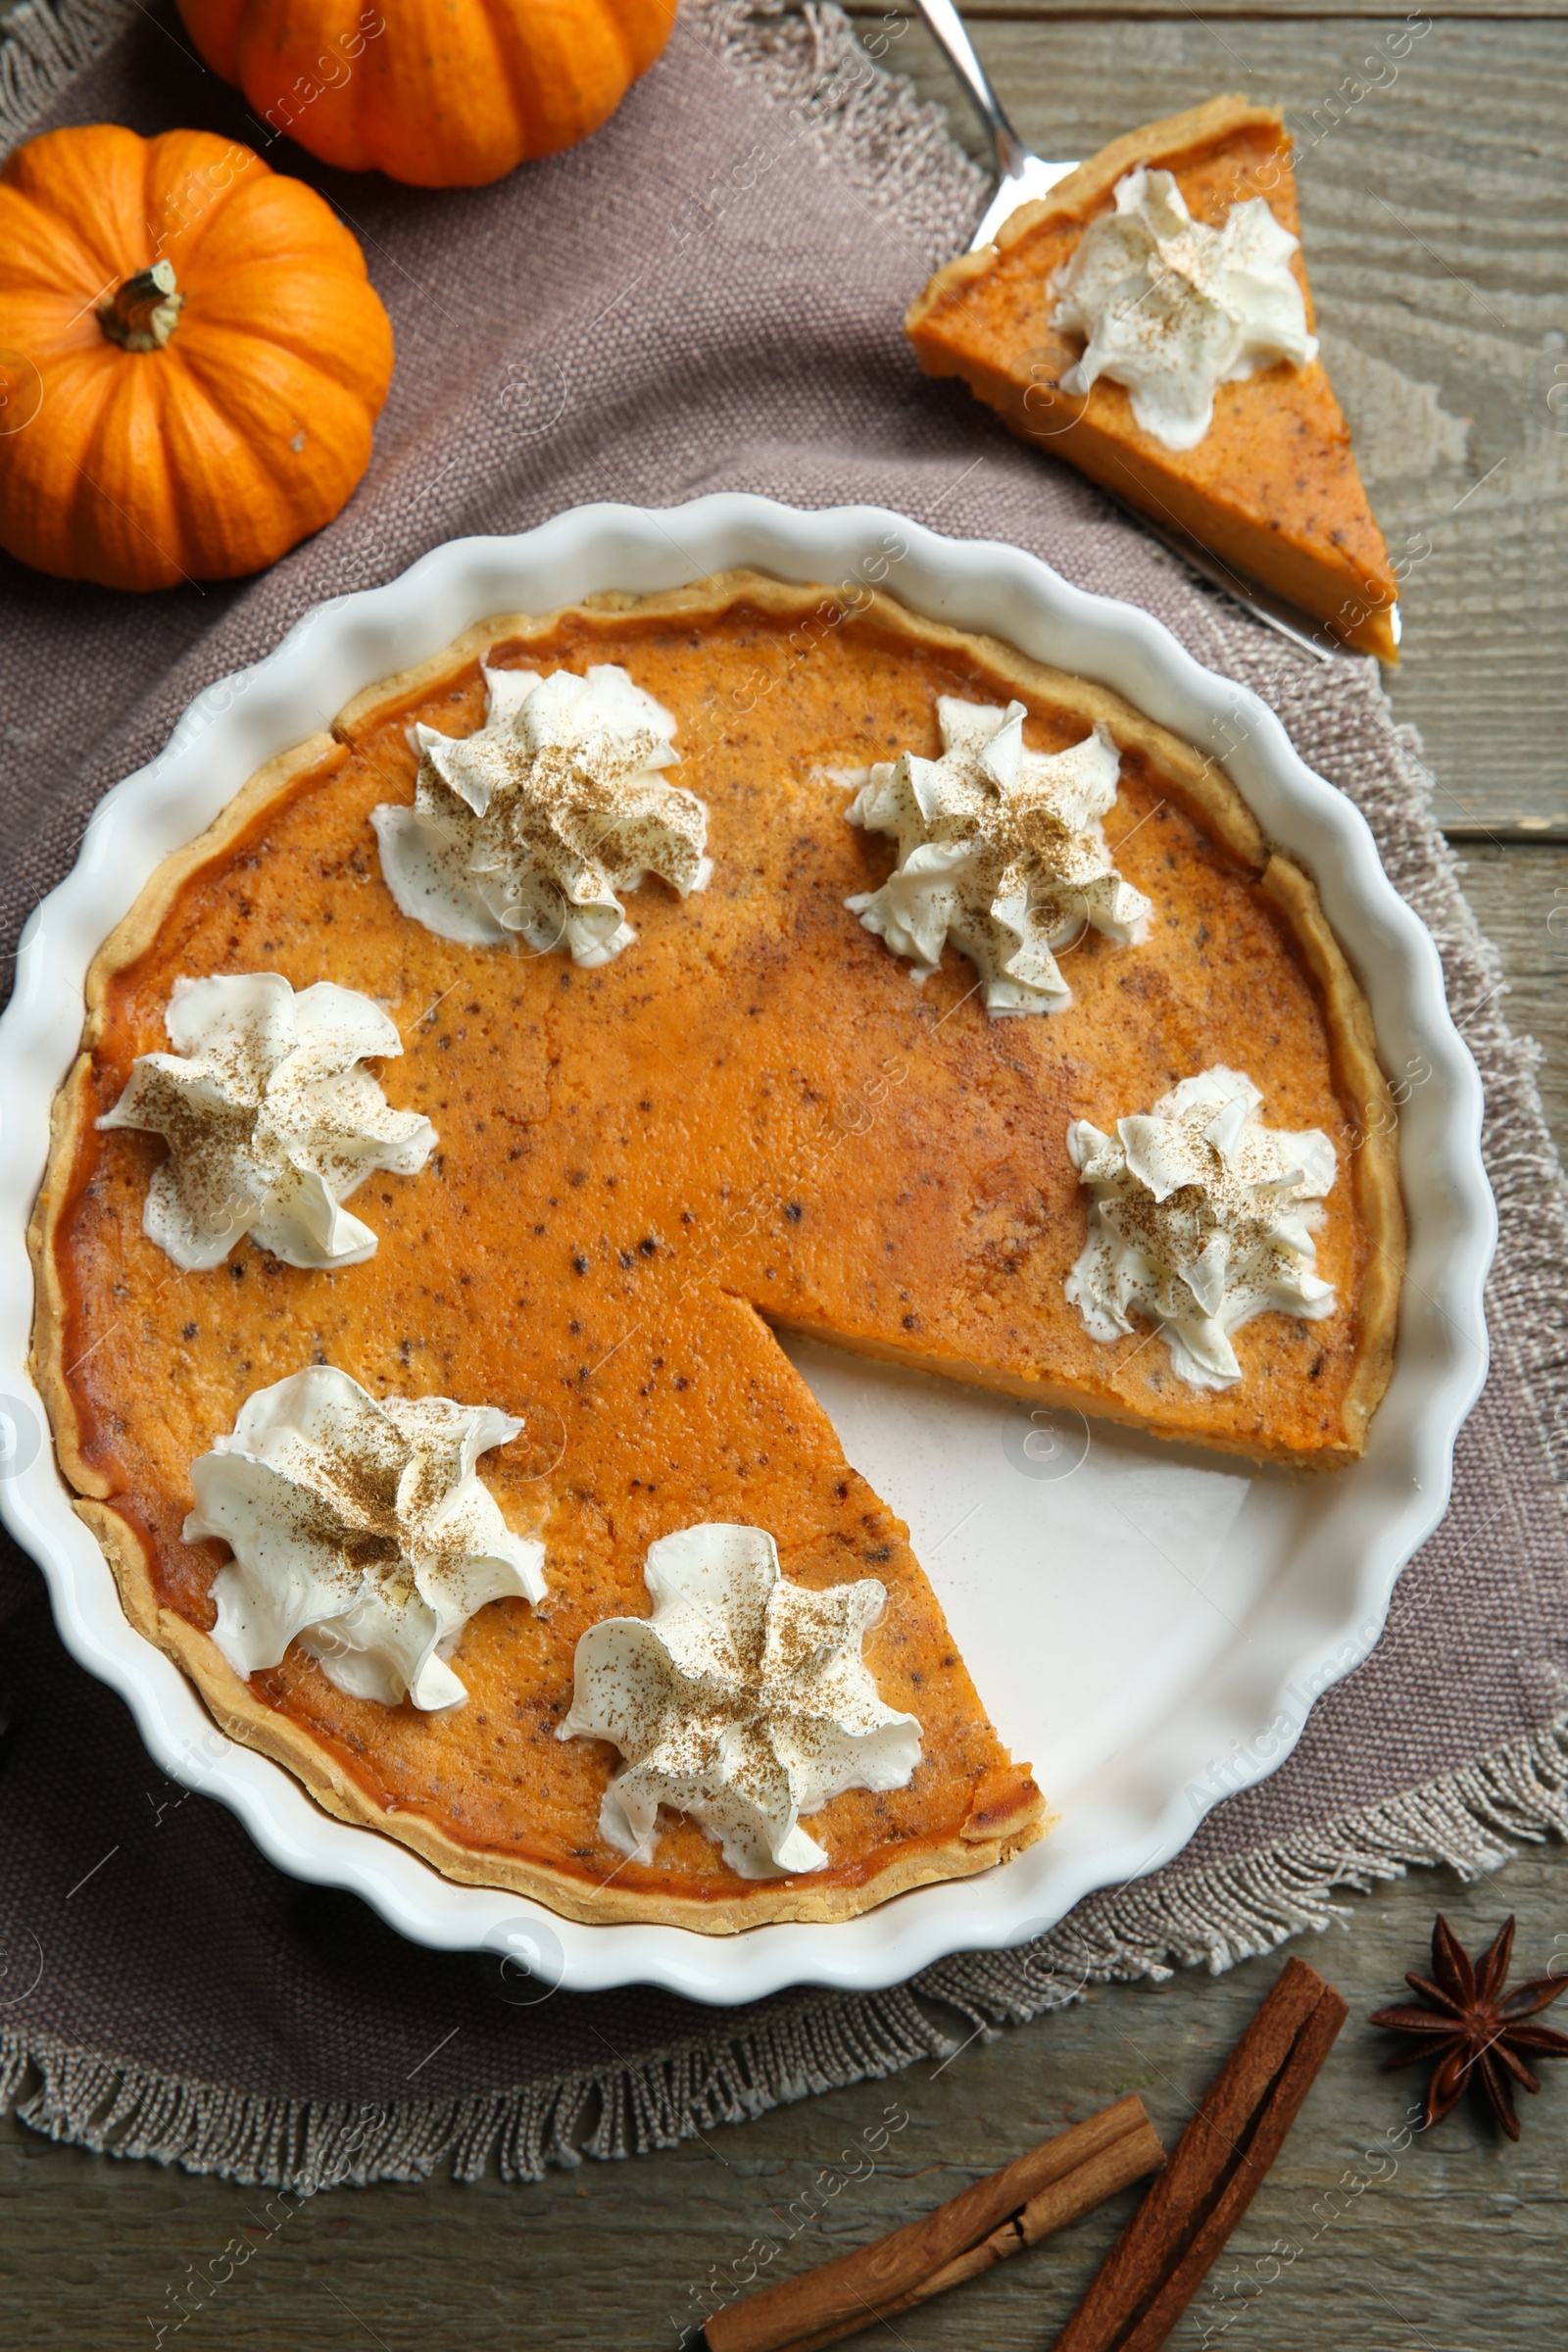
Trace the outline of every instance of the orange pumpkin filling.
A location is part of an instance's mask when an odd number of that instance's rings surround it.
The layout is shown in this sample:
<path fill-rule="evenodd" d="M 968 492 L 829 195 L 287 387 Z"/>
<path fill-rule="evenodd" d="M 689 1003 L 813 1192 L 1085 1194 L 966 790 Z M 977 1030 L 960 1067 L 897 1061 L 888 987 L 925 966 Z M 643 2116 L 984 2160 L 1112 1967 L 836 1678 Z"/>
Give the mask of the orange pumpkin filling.
<path fill-rule="evenodd" d="M 952 952 L 925 987 L 844 906 L 887 877 L 893 845 L 847 823 L 845 770 L 937 745 L 937 696 L 1004 704 L 1022 688 L 996 649 L 907 622 L 894 608 L 757 585 L 717 595 L 710 612 L 574 611 L 491 649 L 491 663 L 546 669 L 617 662 L 676 717 L 680 783 L 707 802 L 712 885 L 683 902 L 654 881 L 626 901 L 637 940 L 607 966 L 452 944 L 401 916 L 379 876 L 369 809 L 414 795 L 411 718 L 462 735 L 484 718 L 477 660 L 349 716 L 338 742 L 179 883 L 142 953 L 109 973 L 75 1079 L 75 1127 L 52 1213 L 59 1359 L 86 1486 L 135 1530 L 157 1606 L 201 1633 L 223 1546 L 181 1542 L 191 1461 L 230 1429 L 247 1395 L 315 1360 L 337 1364 L 377 1394 L 441 1394 L 524 1415 L 526 1435 L 480 1466 L 511 1524 L 545 1541 L 548 1599 L 481 1609 L 453 1657 L 470 1699 L 445 1715 L 350 1698 L 296 1649 L 248 1695 L 323 1757 L 341 1808 L 383 1821 L 459 1875 L 534 1886 L 511 1864 L 549 1875 L 565 1906 L 595 1918 L 595 1888 L 738 1925 L 778 1883 L 746 1891 L 692 1822 L 667 1818 L 655 1863 L 626 1862 L 596 1826 L 613 1750 L 554 1733 L 570 1700 L 577 1638 L 606 1615 L 650 1613 L 642 1563 L 653 1540 L 705 1519 L 768 1528 L 789 1577 L 813 1587 L 874 1574 L 891 1598 L 864 1650 L 884 1701 L 919 1717 L 924 1757 L 906 1789 L 840 1794 L 808 1826 L 833 1858 L 799 1897 L 858 1902 L 1024 1843 L 1039 1800 L 989 1723 L 900 1522 L 856 1473 L 772 1334 L 778 1328 L 1228 1448 L 1311 1464 L 1353 1454 L 1382 1377 L 1368 1378 L 1367 1300 L 1395 1245 L 1344 1146 L 1362 1132 L 1369 1104 L 1285 905 L 1193 797 L 1194 760 L 1123 728 L 1121 796 L 1107 827 L 1121 872 L 1155 907 L 1148 944 L 1127 949 L 1089 932 L 1063 959 L 1075 1002 L 1054 1017 L 988 1019 L 970 966 Z M 434 1121 L 437 1154 L 419 1177 L 373 1176 L 354 1200 L 380 1235 L 372 1259 L 331 1274 L 293 1270 L 244 1242 L 217 1273 L 180 1275 L 140 1229 L 161 1140 L 90 1125 L 121 1095 L 136 1055 L 165 1048 L 164 1007 L 179 975 L 264 970 L 359 989 L 389 1007 L 407 1051 L 378 1070 L 389 1102 Z M 1271 1126 L 1324 1129 L 1343 1146 L 1317 1251 L 1339 1302 L 1326 1322 L 1264 1315 L 1235 1335 L 1245 1377 L 1223 1394 L 1185 1388 L 1149 1333 L 1110 1347 L 1089 1339 L 1062 1287 L 1085 1237 L 1086 1202 L 1063 1142 L 1072 1117 L 1103 1126 L 1215 1062 L 1254 1072 Z M 1026 740 L 1057 752 L 1089 731 L 1084 710 L 1036 671 Z"/>

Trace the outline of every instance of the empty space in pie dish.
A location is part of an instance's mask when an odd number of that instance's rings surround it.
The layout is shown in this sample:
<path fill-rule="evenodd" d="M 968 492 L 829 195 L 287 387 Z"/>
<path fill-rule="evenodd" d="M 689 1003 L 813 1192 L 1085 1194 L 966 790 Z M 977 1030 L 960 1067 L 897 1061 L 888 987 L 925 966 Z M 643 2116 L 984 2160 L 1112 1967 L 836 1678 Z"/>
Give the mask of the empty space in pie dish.
<path fill-rule="evenodd" d="M 1212 1801 L 1269 1771 L 1294 1741 L 1313 1695 L 1371 1646 L 1396 1569 L 1442 1511 L 1450 1445 L 1485 1363 L 1474 1299 L 1490 1237 L 1479 1204 L 1468 1078 L 1409 917 L 1372 861 L 1358 819 L 1259 724 L 1234 761 L 1264 779 L 1275 833 L 1316 869 L 1338 930 L 1360 961 L 1393 1060 L 1432 1046 L 1435 1072 L 1411 1102 L 1404 1135 L 1417 1298 L 1367 1460 L 1330 1479 L 1292 1477 L 1057 1412 L 1042 1424 L 1012 1401 L 785 1338 L 786 1348 L 832 1419 L 850 1459 L 904 1520 L 1004 1741 L 1033 1765 L 1059 1821 L 1052 1838 L 989 1880 L 924 1889 L 847 1927 L 764 1929 L 720 1946 L 663 1929 L 603 1931 L 555 1920 L 566 1984 L 658 1981 L 709 2000 L 745 2000 L 791 1981 L 887 1984 L 944 1952 L 1037 1935 L 1093 1885 L 1116 1884 L 1177 1851 Z M 599 587 L 662 588 L 683 564 L 659 518 L 601 508 L 520 538 L 440 549 L 404 579 L 323 614 L 270 662 L 254 689 L 186 733 L 183 752 L 132 785 L 31 942 L 28 988 L 0 1052 L 8 1102 L 38 1129 L 73 1044 L 56 1016 L 74 970 L 163 854 L 201 828 L 261 760 L 285 747 L 291 710 L 330 708 L 491 612 L 543 609 Z M 961 627 L 1002 629 L 1032 654 L 1092 671 L 1192 737 L 1235 733 L 1236 691 L 1201 671 L 1145 616 L 1080 595 L 1016 551 L 942 542 L 892 515 L 799 515 L 760 501 L 718 498 L 680 513 L 678 538 L 699 570 L 749 561 L 795 578 L 845 579 L 898 531 L 887 587 Z M 411 1856 L 318 1815 L 276 1766 L 238 1751 L 215 1763 L 188 1692 L 127 1626 L 102 1623 L 102 1558 L 65 1508 L 48 1461 L 0 1495 L 9 1518 L 45 1562 L 72 1646 L 127 1696 L 161 1764 L 233 1804 L 273 1858 L 308 1877 L 354 1886 L 407 1935 L 450 1948 L 497 1942 L 526 1906 L 482 1889 L 444 1885 Z M 24 1150 L 6 1197 L 8 1250 L 21 1232 L 12 1212 L 36 1174 Z M 9 1264 L 0 1299 L 10 1329 L 20 1310 Z"/>

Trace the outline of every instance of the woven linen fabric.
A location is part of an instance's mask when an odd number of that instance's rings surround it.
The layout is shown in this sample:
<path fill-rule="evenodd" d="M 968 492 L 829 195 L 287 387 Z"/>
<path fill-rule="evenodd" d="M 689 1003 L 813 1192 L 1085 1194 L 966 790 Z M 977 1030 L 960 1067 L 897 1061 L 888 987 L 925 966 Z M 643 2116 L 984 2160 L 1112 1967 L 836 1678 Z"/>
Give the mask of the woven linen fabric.
<path fill-rule="evenodd" d="M 285 2186 L 417 2176 L 438 2162 L 533 2178 L 547 2162 L 629 2152 L 905 2063 L 941 2045 L 956 2007 L 977 2021 L 1020 2019 L 1069 1998 L 1087 1977 L 1160 1972 L 1175 1959 L 1221 1965 L 1326 1918 L 1332 1888 L 1441 1858 L 1472 1871 L 1500 1860 L 1507 1837 L 1568 1826 L 1568 1778 L 1557 1737 L 1568 1662 L 1564 1524 L 1551 1448 L 1567 1360 L 1560 1274 L 1568 1226 L 1526 1048 L 1500 1023 L 1496 960 L 1474 927 L 1429 809 L 1413 740 L 1394 725 L 1370 662 L 1308 662 L 1204 591 L 1067 469 L 1016 447 L 962 391 L 922 381 L 900 333 L 903 307 L 979 210 L 981 183 L 929 110 L 867 66 L 834 11 L 762 17 L 711 0 L 685 13 L 665 57 L 586 145 L 486 190 L 431 194 L 328 172 L 292 149 L 274 159 L 322 188 L 358 232 L 397 331 L 398 369 L 368 480 L 340 519 L 259 580 L 137 599 L 50 581 L 0 559 L 0 801 L 11 857 L 0 880 L 4 953 L 35 901 L 69 869 L 83 823 L 104 789 L 155 753 L 197 691 L 265 653 L 318 600 L 385 580 L 448 537 L 521 529 L 594 498 L 662 508 L 710 489 L 747 489 L 805 507 L 872 501 L 953 534 L 1019 544 L 1081 584 L 1155 612 L 1200 660 L 1256 689 L 1280 713 L 1301 754 L 1366 811 L 1390 873 L 1439 940 L 1453 1001 L 1489 1084 L 1488 1156 L 1502 1211 L 1491 1382 L 1460 1442 L 1453 1511 L 1400 1582 L 1388 1628 L 1365 1666 L 1321 1697 L 1292 1758 L 1262 1786 L 1216 1806 L 1180 1859 L 1152 1879 L 1089 1900 L 1045 1941 L 1013 1954 L 959 1956 L 877 1996 L 796 1989 L 742 2011 L 712 2012 L 647 1988 L 541 1999 L 483 1961 L 409 1946 L 356 1900 L 277 1874 L 220 1805 L 161 1783 L 122 1703 L 66 1657 L 33 1566 L 11 1550 L 0 1569 L 10 1733 L 0 1771 L 0 2078 L 31 2125 L 63 2137 Z M 120 122 L 258 136 L 238 99 L 196 66 L 170 5 L 130 13 L 119 0 L 30 0 L 0 58 L 0 123 Z"/>

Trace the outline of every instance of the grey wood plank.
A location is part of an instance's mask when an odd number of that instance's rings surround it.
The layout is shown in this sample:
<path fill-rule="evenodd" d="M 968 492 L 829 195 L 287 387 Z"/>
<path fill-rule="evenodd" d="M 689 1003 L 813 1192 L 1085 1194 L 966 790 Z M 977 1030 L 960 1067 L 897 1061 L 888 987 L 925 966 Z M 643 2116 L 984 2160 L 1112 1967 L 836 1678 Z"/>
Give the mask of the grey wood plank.
<path fill-rule="evenodd" d="M 1201 11 L 1194 11 L 1185 0 L 976 0 L 961 11 L 971 21 L 1139 22 L 1160 19 L 1192 21 L 1196 16 L 1232 22 L 1333 22 L 1342 20 L 1458 21 L 1478 19 L 1502 22 L 1537 21 L 1564 16 L 1564 0 L 1442 0 L 1442 4 L 1418 5 L 1416 0 L 1207 0 Z M 847 0 L 847 13 L 856 18 L 879 18 L 884 11 L 880 0 Z"/>
<path fill-rule="evenodd" d="M 1482 924 L 1500 951 L 1508 982 L 1502 1014 L 1516 1033 L 1534 1038 L 1544 1052 L 1540 1079 L 1544 1107 L 1561 1154 L 1568 1160 L 1568 849 L 1520 849 L 1481 840 L 1463 844 L 1464 887 Z"/>
<path fill-rule="evenodd" d="M 179 2285 L 240 2236 L 254 2252 L 169 2342 L 235 2352 L 332 2352 L 376 2343 L 389 2352 L 667 2352 L 706 2285 L 735 2279 L 755 2239 L 777 2245 L 775 2275 L 802 2269 L 925 2210 L 1026 2146 L 1132 2088 L 1141 2093 L 1169 2144 L 1281 1963 L 1270 1956 L 1216 1980 L 1186 1972 L 1164 1986 L 1098 1987 L 1084 2003 L 888 2080 L 810 2100 L 626 2166 L 594 2164 L 528 2188 L 437 2181 L 329 2191 L 286 2218 L 259 2192 L 52 2145 L 12 2123 L 0 2128 L 0 2305 L 32 2352 L 151 2344 Z M 1501 1881 L 1467 1889 L 1435 1873 L 1347 1902 L 1348 1924 L 1305 1951 L 1350 2000 L 1351 2018 L 1275 2170 L 1175 2339 L 1250 2352 L 1510 2352 L 1568 2340 L 1568 2068 L 1526 2106 L 1524 2141 L 1512 2149 L 1467 2111 L 1405 2146 L 1402 2127 L 1416 2079 L 1380 2072 L 1386 2041 L 1362 2021 L 1424 1959 L 1433 1909 L 1440 1903 L 1475 1950 L 1512 1907 L 1521 1914 L 1519 1960 L 1532 1973 L 1568 1945 L 1561 1851 L 1526 1851 Z M 986 2352 L 1040 2352 L 1063 2322 L 1132 2205 L 1131 2191 L 1054 2242 L 858 2342 Z M 823 2193 L 825 2167 L 861 2174 L 805 2224 L 803 2192 Z M 868 2173 L 866 2143 L 896 2125 Z"/>
<path fill-rule="evenodd" d="M 1263 1959 L 1220 1979 L 1098 1989 L 1085 2004 L 881 2083 L 862 2084 L 626 2166 L 591 2166 L 524 2189 L 434 2181 L 332 2192 L 282 2219 L 259 2192 L 57 2146 L 0 2123 L 0 2303 L 9 2335 L 46 2352 L 151 2343 L 180 2283 L 242 2234 L 253 2254 L 172 2341 L 259 2352 L 336 2352 L 349 2345 L 620 2352 L 670 2344 L 693 2291 L 771 2232 L 780 2269 L 803 2267 L 922 2211 L 1018 2149 L 1129 2088 L 1140 2088 L 1169 2140 L 1279 1964 Z M 1543 446 L 1540 336 L 1568 320 L 1552 272 L 1562 182 L 1562 43 L 1556 30 L 1441 25 L 1441 72 L 1411 72 L 1324 139 L 1302 175 L 1311 260 L 1327 327 L 1359 355 L 1340 371 L 1362 442 L 1386 432 L 1372 486 L 1391 532 L 1426 530 L 1434 550 L 1410 575 L 1413 656 L 1395 702 L 1424 725 L 1459 825 L 1568 808 L 1562 777 L 1560 500 L 1562 449 Z M 1348 1902 L 1348 1926 L 1306 1952 L 1350 1997 L 1352 2018 L 1280 2162 L 1176 2342 L 1224 2343 L 1227 2352 L 1498 2352 L 1568 2337 L 1568 2069 L 1528 2109 L 1523 2146 L 1512 2150 L 1462 2115 L 1404 2150 L 1397 2144 L 1411 2075 L 1384 2078 L 1364 2011 L 1396 1993 L 1440 1901 L 1474 1949 L 1517 1907 L 1522 1966 L 1536 1971 L 1568 1946 L 1568 1891 L 1556 1847 L 1526 1851 L 1501 1881 L 1466 1889 L 1434 1873 Z M 981 41 L 1029 131 L 1071 152 L 1237 79 L 1235 59 L 1307 114 L 1355 49 L 1359 26 L 1231 24 L 1218 35 L 1187 20 L 1115 40 L 1106 25 L 986 26 Z M 1544 1044 L 1544 1094 L 1560 1142 L 1568 1136 L 1568 854 L 1500 848 L 1484 839 L 1468 849 L 1467 887 L 1510 973 L 1509 1018 Z M 1051 2340 L 1129 2208 L 1126 2197 L 1053 2245 L 897 2324 L 904 2344 L 1029 2352 Z M 891 2117 L 907 2116 L 875 2167 L 795 2238 L 774 2217 Z M 1407 219 L 1421 246 L 1377 223 L 1377 195 Z M 1433 172 L 1413 203 L 1398 176 L 1413 154 Z M 1532 643 L 1529 592 L 1548 599 L 1539 641 Z M 1476 416 L 1462 463 L 1447 423 Z M 933 96 L 945 86 L 929 58 L 921 76 Z"/>
<path fill-rule="evenodd" d="M 1497 829 L 1523 817 L 1568 823 L 1568 534 L 1560 527 L 1568 469 L 1568 315 L 1561 257 L 1568 220 L 1568 23 L 1438 23 L 1400 58 L 1389 56 L 1387 23 L 1220 22 L 1189 12 L 1180 22 L 976 22 L 976 45 L 1021 132 L 1043 156 L 1081 158 L 1130 126 L 1233 87 L 1282 105 L 1296 134 L 1304 239 L 1329 368 L 1348 414 L 1371 495 L 1403 578 L 1407 652 L 1390 686 L 1396 713 L 1419 728 L 1438 774 L 1443 819 Z M 921 27 L 895 14 L 865 38 L 949 113 L 956 132 L 979 153 L 977 124 Z"/>

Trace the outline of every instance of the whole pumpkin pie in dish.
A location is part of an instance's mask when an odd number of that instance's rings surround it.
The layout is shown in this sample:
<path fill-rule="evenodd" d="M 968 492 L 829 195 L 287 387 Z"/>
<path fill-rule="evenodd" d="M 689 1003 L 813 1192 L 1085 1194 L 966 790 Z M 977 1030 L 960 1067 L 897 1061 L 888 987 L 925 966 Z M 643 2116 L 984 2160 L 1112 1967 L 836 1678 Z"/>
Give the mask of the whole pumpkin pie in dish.
<path fill-rule="evenodd" d="M 1123 135 L 1006 220 L 993 245 L 959 256 L 937 273 L 907 312 L 906 332 L 927 374 L 959 376 L 1022 438 L 1076 466 L 1102 486 L 1330 626 L 1348 643 L 1391 662 L 1397 658 L 1397 583 L 1356 467 L 1347 422 L 1316 352 L 1288 133 L 1279 111 L 1224 96 Z"/>
<path fill-rule="evenodd" d="M 225 1728 L 284 1762 L 332 1812 L 401 1838 L 452 1878 L 516 1888 L 584 1920 L 659 1920 L 720 1933 L 774 1919 L 842 1919 L 907 1887 L 1002 1863 L 1042 1832 L 1044 1800 L 986 1715 L 902 1524 L 857 1473 L 774 1336 L 782 1331 L 1258 1460 L 1331 1470 L 1356 1458 L 1389 1373 L 1403 1253 L 1391 1110 L 1365 1004 L 1304 873 L 1275 853 L 1221 771 L 1107 691 L 912 614 L 887 597 L 728 574 L 684 590 L 488 622 L 411 674 L 384 681 L 251 782 L 209 834 L 164 865 L 98 957 L 35 1223 L 36 1365 L 63 1461 L 137 1626 L 180 1661 Z"/>

